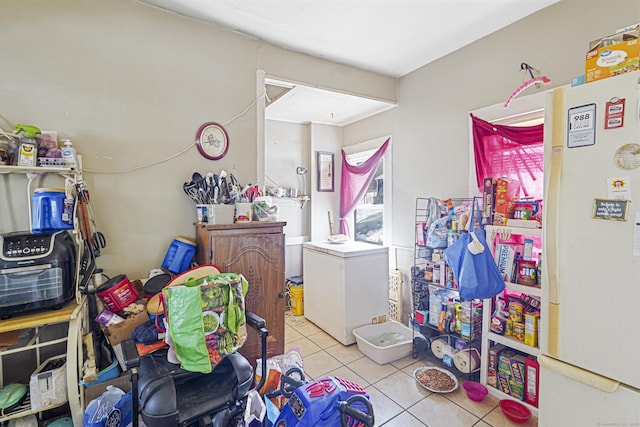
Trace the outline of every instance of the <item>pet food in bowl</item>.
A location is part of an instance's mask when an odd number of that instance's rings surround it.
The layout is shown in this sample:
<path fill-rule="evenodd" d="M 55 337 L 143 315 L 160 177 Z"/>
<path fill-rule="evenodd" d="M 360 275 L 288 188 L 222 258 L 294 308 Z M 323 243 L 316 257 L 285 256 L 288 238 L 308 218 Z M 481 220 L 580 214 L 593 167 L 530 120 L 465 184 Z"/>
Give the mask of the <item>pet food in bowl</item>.
<path fill-rule="evenodd" d="M 507 418 L 515 422 L 520 423 L 524 423 L 530 418 L 531 414 L 530 410 L 522 404 L 516 401 L 508 399 L 500 400 L 499 405 L 501 409 Z"/>
<path fill-rule="evenodd" d="M 466 392 L 470 400 L 481 402 L 488 393 L 487 388 L 483 385 L 477 382 L 471 381 L 466 381 L 463 383 L 463 387 Z"/>

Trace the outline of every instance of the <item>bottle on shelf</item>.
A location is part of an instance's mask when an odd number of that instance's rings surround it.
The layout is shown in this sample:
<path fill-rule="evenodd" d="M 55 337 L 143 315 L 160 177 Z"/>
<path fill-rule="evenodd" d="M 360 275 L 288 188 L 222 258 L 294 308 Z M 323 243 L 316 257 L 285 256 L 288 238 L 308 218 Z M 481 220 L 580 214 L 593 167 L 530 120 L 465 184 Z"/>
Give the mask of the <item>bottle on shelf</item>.
<path fill-rule="evenodd" d="M 37 142 L 35 138 L 35 135 L 40 133 L 40 131 L 36 126 L 22 125 L 21 124 L 14 126 L 19 136 L 17 162 L 18 166 L 34 167 L 36 164 Z"/>
<path fill-rule="evenodd" d="M 62 140 L 63 144 L 62 150 L 62 157 L 64 161 L 64 166 L 68 168 L 77 169 L 78 165 L 78 161 L 77 156 L 75 149 L 72 144 L 71 140 L 67 139 Z"/>

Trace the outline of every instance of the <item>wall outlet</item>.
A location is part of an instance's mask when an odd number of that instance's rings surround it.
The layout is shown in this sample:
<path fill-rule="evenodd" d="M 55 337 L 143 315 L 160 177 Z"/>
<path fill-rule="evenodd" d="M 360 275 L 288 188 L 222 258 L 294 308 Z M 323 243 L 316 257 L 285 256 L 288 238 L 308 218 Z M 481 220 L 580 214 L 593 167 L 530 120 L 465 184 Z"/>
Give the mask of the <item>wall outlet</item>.
<path fill-rule="evenodd" d="M 377 317 L 373 317 L 371 320 L 372 325 L 373 324 L 377 324 L 378 323 L 378 319 Z"/>

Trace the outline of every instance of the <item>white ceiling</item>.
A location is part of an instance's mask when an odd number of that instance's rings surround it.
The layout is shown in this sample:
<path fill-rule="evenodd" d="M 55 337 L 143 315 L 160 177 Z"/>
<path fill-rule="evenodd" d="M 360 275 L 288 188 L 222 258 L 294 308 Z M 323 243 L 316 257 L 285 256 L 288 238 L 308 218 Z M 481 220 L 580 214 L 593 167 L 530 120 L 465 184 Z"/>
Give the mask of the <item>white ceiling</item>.
<path fill-rule="evenodd" d="M 560 0 L 138 0 L 144 3 L 266 41 L 277 46 L 392 77 L 400 77 Z M 281 106 L 279 116 L 300 110 L 301 100 L 306 105 L 320 103 L 304 120 L 294 119 L 289 121 L 310 121 L 333 124 L 348 124 L 344 117 L 336 121 L 337 108 L 344 109 L 349 100 L 357 101 L 346 95 L 336 100 L 317 90 L 306 91 L 283 96 L 267 108 L 267 115 L 275 115 L 276 105 L 295 102 L 296 107 Z M 389 108 L 389 104 L 381 105 L 358 101 L 352 108 L 371 114 Z"/>

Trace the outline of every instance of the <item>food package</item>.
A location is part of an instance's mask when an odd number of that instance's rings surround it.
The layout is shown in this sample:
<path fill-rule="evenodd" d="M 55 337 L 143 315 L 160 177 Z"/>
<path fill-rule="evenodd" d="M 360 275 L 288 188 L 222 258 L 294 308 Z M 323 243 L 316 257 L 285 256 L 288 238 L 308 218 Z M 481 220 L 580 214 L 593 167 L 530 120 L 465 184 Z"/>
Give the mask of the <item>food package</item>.
<path fill-rule="evenodd" d="M 510 178 L 502 177 L 496 181 L 495 200 L 495 204 L 493 222 L 494 225 L 502 226 L 506 225 L 509 218 L 513 218 L 513 213 L 516 201 L 520 192 L 520 185 L 519 181 Z"/>
<path fill-rule="evenodd" d="M 262 395 L 280 390 L 280 379 L 283 374 L 287 374 L 291 369 L 296 368 L 304 372 L 302 355 L 299 348 L 293 348 L 285 354 L 272 357 L 267 359 L 267 377 L 262 387 L 259 391 Z M 287 399 L 280 395 L 271 398 L 271 402 L 279 409 L 282 409 L 286 403 Z M 255 376 L 256 382 L 260 381 L 261 375 L 262 357 L 256 360 L 257 367 Z"/>

